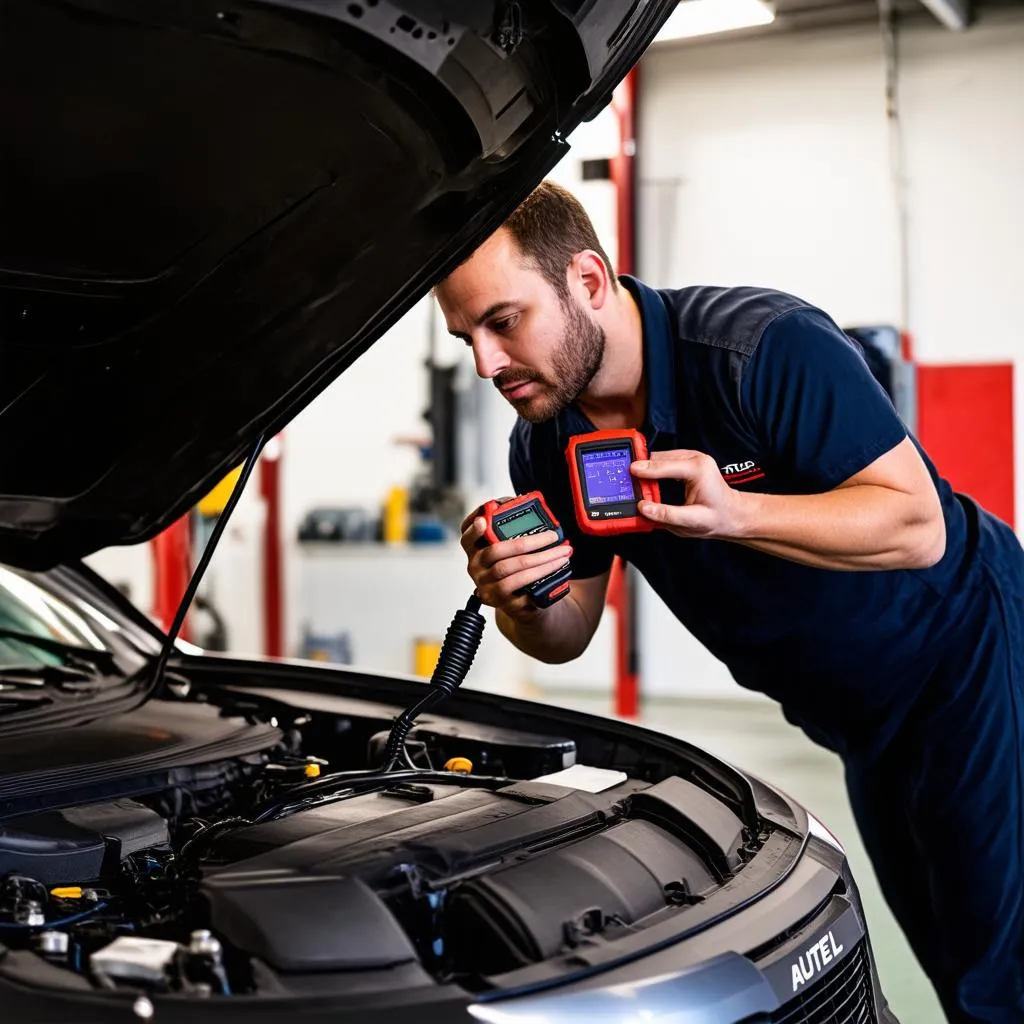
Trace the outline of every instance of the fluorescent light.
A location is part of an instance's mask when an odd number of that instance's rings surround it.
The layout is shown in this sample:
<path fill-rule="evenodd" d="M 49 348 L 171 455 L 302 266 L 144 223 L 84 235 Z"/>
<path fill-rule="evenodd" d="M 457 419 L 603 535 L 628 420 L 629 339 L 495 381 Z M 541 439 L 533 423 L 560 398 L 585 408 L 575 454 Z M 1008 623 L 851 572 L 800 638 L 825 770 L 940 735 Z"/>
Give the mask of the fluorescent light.
<path fill-rule="evenodd" d="M 681 0 L 654 40 L 655 43 L 770 24 L 775 19 L 774 11 L 762 0 Z"/>

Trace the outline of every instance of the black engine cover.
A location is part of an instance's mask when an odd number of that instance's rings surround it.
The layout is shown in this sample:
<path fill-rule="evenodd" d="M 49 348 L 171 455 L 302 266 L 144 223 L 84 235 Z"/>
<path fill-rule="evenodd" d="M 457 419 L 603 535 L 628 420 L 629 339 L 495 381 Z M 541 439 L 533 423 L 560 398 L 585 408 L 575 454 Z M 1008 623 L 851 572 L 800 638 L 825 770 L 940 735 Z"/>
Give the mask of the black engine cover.
<path fill-rule="evenodd" d="M 114 870 L 122 859 L 141 850 L 166 846 L 169 837 L 166 821 L 154 811 L 129 798 L 107 803 L 66 809 L 14 819 L 0 824 L 0 877 L 10 873 L 26 875 L 46 885 L 55 885 L 93 881 Z"/>
<path fill-rule="evenodd" d="M 709 793 L 675 777 L 655 786 L 631 780 L 598 795 L 544 783 L 517 783 L 495 791 L 451 785 L 396 787 L 331 803 L 224 835 L 211 851 L 222 866 L 208 868 L 203 886 L 215 926 L 233 943 L 262 950 L 263 958 L 283 971 L 322 971 L 325 960 L 337 969 L 396 962 L 411 948 L 396 940 L 396 918 L 416 937 L 429 936 L 418 948 L 419 957 L 445 956 L 477 974 L 497 973 L 547 958 L 609 927 L 629 927 L 715 887 L 738 863 L 744 833 L 739 819 Z M 299 899 L 321 915 L 328 892 L 338 909 L 337 938 L 320 929 L 306 956 L 292 944 Z M 346 942 L 344 920 L 352 914 L 376 925 L 361 929 L 363 944 Z M 718 811 L 711 831 L 704 827 L 709 801 Z M 421 927 L 426 912 L 438 923 L 434 934 Z M 366 936 L 379 937 L 368 949 Z"/>

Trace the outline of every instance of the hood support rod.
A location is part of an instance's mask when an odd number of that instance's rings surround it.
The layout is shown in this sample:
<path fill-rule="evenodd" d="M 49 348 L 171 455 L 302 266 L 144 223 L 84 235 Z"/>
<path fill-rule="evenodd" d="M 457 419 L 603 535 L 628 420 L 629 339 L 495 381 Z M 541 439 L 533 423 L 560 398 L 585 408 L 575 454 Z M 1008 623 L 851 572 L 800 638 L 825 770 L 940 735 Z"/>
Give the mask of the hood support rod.
<path fill-rule="evenodd" d="M 253 471 L 265 444 L 266 434 L 261 434 L 248 457 L 223 511 L 220 515 L 182 597 L 153 670 L 152 678 L 145 688 L 140 700 L 136 706 L 140 706 L 159 694 L 169 658 L 188 611 L 212 558 L 219 541 Z"/>

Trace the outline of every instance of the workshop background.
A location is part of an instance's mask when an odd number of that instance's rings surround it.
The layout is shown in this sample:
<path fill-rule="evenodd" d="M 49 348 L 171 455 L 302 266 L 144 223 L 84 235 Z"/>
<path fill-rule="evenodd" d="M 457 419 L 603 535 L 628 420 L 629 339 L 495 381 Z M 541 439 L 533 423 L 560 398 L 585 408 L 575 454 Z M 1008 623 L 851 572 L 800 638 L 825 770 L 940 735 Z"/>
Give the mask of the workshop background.
<path fill-rule="evenodd" d="M 899 0 L 894 5 L 845 0 L 683 0 L 680 10 L 606 110 L 576 132 L 554 177 L 581 196 L 610 252 L 655 287 L 697 283 L 769 285 L 802 295 L 879 348 L 898 405 L 946 477 L 1024 531 L 1024 338 L 1020 308 L 1024 292 L 1024 5 L 985 4 L 966 21 L 954 0 Z M 303 657 L 428 676 L 451 610 L 465 600 L 468 581 L 454 526 L 479 501 L 508 493 L 507 444 L 513 413 L 491 384 L 476 379 L 468 350 L 448 336 L 432 298 L 425 298 L 270 445 L 228 529 L 186 628 L 187 639 L 207 648 Z M 733 685 L 725 669 L 684 632 L 643 582 L 625 574 L 591 649 L 571 665 L 544 666 L 519 654 L 491 627 L 466 685 L 633 717 L 694 740 L 776 783 L 813 809 L 846 844 L 863 889 L 885 990 L 903 1024 L 940 1020 L 938 1007 L 879 895 L 846 802 L 838 762 L 787 725 L 775 706 Z M 221 510 L 231 480 L 151 545 L 100 552 L 88 560 L 158 620 L 174 608 L 195 557 Z M 758 26 L 670 37 L 744 22 Z M 628 228 L 634 251 L 624 253 L 619 234 Z M 623 167 L 633 175 L 633 189 L 623 188 Z"/>

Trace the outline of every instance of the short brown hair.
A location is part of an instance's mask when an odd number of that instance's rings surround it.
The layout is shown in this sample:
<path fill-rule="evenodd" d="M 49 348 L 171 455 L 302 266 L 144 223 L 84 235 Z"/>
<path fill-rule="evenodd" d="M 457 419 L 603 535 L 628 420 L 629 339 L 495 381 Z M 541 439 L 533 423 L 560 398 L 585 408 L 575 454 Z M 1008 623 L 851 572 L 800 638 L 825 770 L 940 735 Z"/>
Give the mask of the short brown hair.
<path fill-rule="evenodd" d="M 590 218 L 579 200 L 565 188 L 546 179 L 517 207 L 504 224 L 522 254 L 534 265 L 562 298 L 568 297 L 566 270 L 575 255 L 585 250 L 592 250 L 598 253 L 607 268 L 613 288 L 617 288 L 616 276 L 611 263 L 598 238 Z"/>

